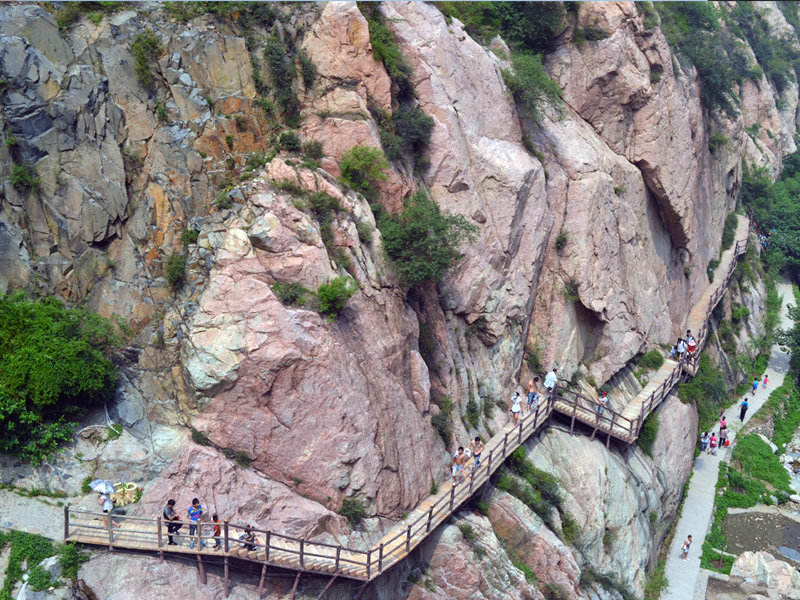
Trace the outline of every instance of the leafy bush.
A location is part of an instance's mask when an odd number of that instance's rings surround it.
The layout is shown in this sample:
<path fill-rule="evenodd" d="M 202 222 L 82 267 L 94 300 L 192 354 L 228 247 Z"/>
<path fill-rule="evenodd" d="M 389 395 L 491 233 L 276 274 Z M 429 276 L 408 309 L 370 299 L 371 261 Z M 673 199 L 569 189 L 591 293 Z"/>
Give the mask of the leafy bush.
<path fill-rule="evenodd" d="M 423 164 L 419 161 L 424 156 L 431 139 L 431 134 L 434 124 L 434 120 L 418 106 L 402 105 L 394 113 L 392 119 L 396 135 L 398 136 L 404 148 L 409 149 L 414 159 L 415 168 L 419 168 Z"/>
<path fill-rule="evenodd" d="M 117 377 L 117 369 L 108 357 L 112 350 L 121 344 L 121 337 L 111 322 L 82 308 L 68 309 L 53 297 L 35 301 L 27 300 L 21 292 L 8 296 L 0 296 L 0 452 L 39 462 L 54 452 L 59 444 L 70 439 L 73 428 L 73 420 L 81 416 L 87 408 L 101 404 L 112 397 Z"/>
<path fill-rule="evenodd" d="M 466 415 L 466 419 L 469 424 L 473 429 L 477 429 L 480 423 L 480 415 L 481 413 L 480 408 L 477 402 L 474 398 L 470 398 L 467 405 Z"/>
<path fill-rule="evenodd" d="M 574 277 L 570 277 L 565 281 L 563 290 L 563 294 L 565 298 L 568 302 L 576 302 L 580 300 L 579 289 L 579 285 L 578 281 Z"/>
<path fill-rule="evenodd" d="M 654 348 L 654 349 L 644 353 L 637 362 L 637 365 L 645 369 L 655 370 L 661 367 L 664 362 L 664 358 L 662 354 L 659 350 Z"/>
<path fill-rule="evenodd" d="M 652 447 L 657 435 L 658 430 L 660 423 L 658 417 L 655 413 L 651 413 L 644 421 L 641 428 L 637 442 L 642 451 L 649 456 L 652 457 Z"/>
<path fill-rule="evenodd" d="M 219 208 L 225 210 L 232 208 L 234 202 L 226 190 L 221 190 L 216 196 L 214 200 L 214 204 Z"/>
<path fill-rule="evenodd" d="M 542 63 L 541 56 L 537 54 L 523 53 L 516 53 L 512 55 L 513 72 L 506 70 L 502 71 L 503 80 L 517 103 L 526 107 L 535 119 L 541 119 L 541 110 L 545 105 L 559 101 L 563 93 L 557 83 L 550 78 Z"/>
<path fill-rule="evenodd" d="M 726 407 L 727 395 L 727 388 L 724 374 L 721 369 L 712 364 L 708 354 L 703 352 L 700 357 L 696 374 L 692 380 L 678 385 L 678 395 L 683 403 L 695 403 L 698 411 L 700 429 L 707 432 L 715 422 L 721 408 Z"/>
<path fill-rule="evenodd" d="M 5 572 L 5 580 L 0 591 L 0 600 L 10 600 L 15 586 L 22 578 L 23 572 L 22 568 L 23 563 L 27 563 L 33 572 L 34 582 L 39 585 L 44 585 L 45 575 L 49 580 L 49 573 L 37 572 L 32 568 L 56 553 L 53 543 L 42 536 L 19 531 L 12 530 L 7 532 L 0 532 L 0 548 L 4 548 L 7 544 L 11 546 L 8 552 L 8 562 Z"/>
<path fill-rule="evenodd" d="M 62 569 L 62 577 L 73 582 L 77 577 L 78 572 L 82 564 L 89 560 L 89 556 L 81 552 L 75 544 L 67 543 L 60 546 L 59 551 L 59 563 Z"/>
<path fill-rule="evenodd" d="M 302 151 L 305 157 L 309 159 L 316 160 L 323 158 L 324 154 L 322 141 L 314 140 L 302 144 Z"/>
<path fill-rule="evenodd" d="M 344 155 L 340 163 L 340 169 L 343 181 L 350 187 L 361 193 L 371 201 L 377 197 L 378 190 L 377 186 L 379 182 L 388 179 L 383 170 L 389 166 L 380 149 L 366 146 L 355 146 Z"/>
<path fill-rule="evenodd" d="M 183 245 L 186 246 L 196 243 L 199 235 L 199 232 L 195 229 L 184 228 L 181 234 L 180 238 Z"/>
<path fill-rule="evenodd" d="M 306 89 L 310 89 L 313 85 L 317 70 L 315 65 L 311 59 L 306 53 L 305 51 L 300 51 L 299 54 L 300 65 L 301 65 L 300 71 L 303 82 Z"/>
<path fill-rule="evenodd" d="M 297 133 L 293 131 L 282 132 L 279 138 L 279 143 L 282 148 L 290 152 L 300 152 L 302 148 L 301 140 Z"/>
<path fill-rule="evenodd" d="M 447 446 L 452 438 L 452 426 L 450 418 L 453 408 L 453 402 L 449 397 L 445 397 L 435 402 L 439 408 L 439 412 L 432 416 L 431 423 Z"/>
<path fill-rule="evenodd" d="M 289 123 L 299 118 L 299 104 L 293 88 L 293 82 L 296 72 L 294 62 L 287 52 L 285 47 L 274 35 L 266 41 L 264 49 L 264 57 L 269 67 L 271 73 L 275 91 L 275 97 Z"/>
<path fill-rule="evenodd" d="M 290 306 L 301 305 L 309 291 L 301 284 L 297 282 L 288 282 L 284 283 L 276 282 L 271 285 L 271 288 L 282 304 Z"/>
<path fill-rule="evenodd" d="M 184 254 L 176 252 L 169 256 L 165 264 L 165 273 L 168 283 L 173 289 L 177 289 L 181 287 L 184 281 L 186 266 L 186 258 Z"/>
<path fill-rule="evenodd" d="M 478 229 L 462 215 L 447 215 L 442 213 L 438 205 L 420 191 L 405 202 L 402 212 L 397 216 L 382 215 L 377 224 L 384 239 L 384 247 L 397 273 L 407 285 L 416 286 L 426 281 L 435 282 L 439 281 L 447 269 L 460 259 L 459 247 L 464 241 L 473 242 Z"/>
<path fill-rule="evenodd" d="M 371 245 L 373 241 L 373 230 L 371 224 L 364 220 L 358 220 L 356 223 L 356 227 L 359 238 L 362 243 L 369 245 Z"/>
<path fill-rule="evenodd" d="M 359 524 L 367 514 L 362 500 L 359 498 L 352 497 L 354 498 L 343 498 L 339 514 L 347 518 L 351 526 L 355 526 Z"/>
<path fill-rule="evenodd" d="M 33 192 L 37 195 L 40 191 L 41 185 L 40 180 L 36 175 L 35 168 L 29 162 L 13 163 L 10 175 L 10 183 L 18 192 L 23 193 Z"/>
<path fill-rule="evenodd" d="M 328 315 L 332 318 L 336 316 L 342 311 L 350 297 L 352 297 L 359 288 L 352 278 L 340 276 L 335 278 L 328 283 L 320 285 L 316 293 L 319 304 L 319 312 Z"/>
<path fill-rule="evenodd" d="M 750 313 L 749 309 L 745 306 L 734 301 L 731 305 L 731 319 L 734 324 L 738 324 L 748 317 Z"/>
<path fill-rule="evenodd" d="M 564 249 L 567 245 L 569 238 L 569 233 L 567 229 L 562 229 L 557 236 L 554 243 L 555 248 L 560 251 Z"/>
<path fill-rule="evenodd" d="M 152 70 L 155 62 L 163 50 L 162 43 L 159 37 L 153 32 L 149 30 L 144 30 L 138 34 L 129 45 L 128 48 L 134 59 L 134 70 L 139 80 L 145 88 L 151 91 L 156 80 Z"/>
<path fill-rule="evenodd" d="M 717 154 L 718 150 L 724 147 L 729 143 L 729 139 L 723 134 L 715 129 L 711 129 L 709 136 L 709 149 L 713 154 Z"/>
<path fill-rule="evenodd" d="M 212 446 L 213 444 L 211 440 L 208 435 L 194 428 L 190 428 L 192 441 L 200 445 L 207 446 Z"/>
<path fill-rule="evenodd" d="M 412 72 L 399 47 L 392 32 L 386 24 L 375 3 L 359 2 L 358 6 L 367 21 L 371 42 L 374 57 L 382 62 L 389 76 L 397 90 L 397 96 L 401 101 L 413 98 L 414 94 L 413 85 L 411 81 Z"/>
<path fill-rule="evenodd" d="M 723 228 L 722 238 L 721 239 L 721 250 L 728 250 L 733 244 L 737 227 L 738 227 L 738 216 L 734 213 L 729 213 L 726 217 Z"/>

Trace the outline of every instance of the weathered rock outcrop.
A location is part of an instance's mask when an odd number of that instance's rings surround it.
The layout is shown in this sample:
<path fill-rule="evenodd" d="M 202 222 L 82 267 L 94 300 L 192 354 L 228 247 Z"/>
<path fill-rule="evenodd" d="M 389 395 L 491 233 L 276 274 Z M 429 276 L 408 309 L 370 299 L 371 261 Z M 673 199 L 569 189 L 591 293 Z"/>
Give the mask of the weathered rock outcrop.
<path fill-rule="evenodd" d="M 769 589 L 784 595 L 792 593 L 796 594 L 800 592 L 800 572 L 787 563 L 776 559 L 767 552 L 761 551 L 757 552 L 746 552 L 740 555 L 733 563 L 730 574 L 732 578 L 742 578 L 746 583 L 765 586 Z"/>

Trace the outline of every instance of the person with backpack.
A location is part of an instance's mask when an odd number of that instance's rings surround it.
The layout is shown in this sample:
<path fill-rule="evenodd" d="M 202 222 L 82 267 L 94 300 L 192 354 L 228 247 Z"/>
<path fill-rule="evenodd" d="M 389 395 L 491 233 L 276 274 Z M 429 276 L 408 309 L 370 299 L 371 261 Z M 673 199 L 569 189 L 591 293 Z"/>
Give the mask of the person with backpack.
<path fill-rule="evenodd" d="M 179 531 L 183 525 L 180 521 L 180 517 L 176 513 L 174 509 L 176 502 L 174 499 L 169 499 L 163 510 L 163 518 L 166 523 L 167 521 L 168 545 L 177 545 L 173 538 L 173 534 Z"/>
<path fill-rule="evenodd" d="M 740 406 L 740 421 L 744 421 L 745 416 L 749 406 L 749 404 L 746 398 L 744 398 L 741 403 Z"/>

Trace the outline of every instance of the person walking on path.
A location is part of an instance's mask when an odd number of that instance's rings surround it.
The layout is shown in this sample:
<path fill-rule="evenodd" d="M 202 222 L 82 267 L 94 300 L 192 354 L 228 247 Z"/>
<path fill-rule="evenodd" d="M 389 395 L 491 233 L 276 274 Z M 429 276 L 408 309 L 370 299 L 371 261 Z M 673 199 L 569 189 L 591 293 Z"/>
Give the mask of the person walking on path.
<path fill-rule="evenodd" d="M 719 436 L 719 440 L 718 444 L 719 448 L 724 448 L 727 444 L 728 433 L 728 429 L 726 428 L 721 428 L 720 431 Z"/>
<path fill-rule="evenodd" d="M 111 519 L 111 524 L 119 529 L 120 523 L 114 523 L 111 517 L 114 505 L 109 493 L 100 493 L 98 497 L 98 503 L 102 508 L 102 512 L 104 513 L 103 522 L 105 528 L 108 529 L 109 525 L 109 519 Z"/>
<path fill-rule="evenodd" d="M 709 442 L 709 435 L 707 432 L 703 432 L 700 438 L 700 450 L 701 452 L 705 452 L 708 446 Z"/>
<path fill-rule="evenodd" d="M 471 452 L 474 459 L 473 470 L 478 468 L 480 465 L 480 461 L 481 455 L 485 448 L 485 446 L 481 440 L 480 437 L 476 436 L 469 446 Z"/>
<path fill-rule="evenodd" d="M 528 382 L 527 391 L 527 404 L 529 412 L 533 412 L 535 410 L 539 400 L 539 377 L 535 376 Z"/>
<path fill-rule="evenodd" d="M 688 535 L 687 539 L 684 542 L 681 548 L 681 559 L 685 561 L 688 557 L 689 550 L 692 542 L 692 536 Z"/>
<path fill-rule="evenodd" d="M 598 402 L 597 409 L 597 421 L 600 421 L 606 405 L 608 402 L 607 392 L 603 391 L 598 399 L 597 404 Z"/>
<path fill-rule="evenodd" d="M 513 425 L 516 426 L 520 412 L 522 411 L 522 399 L 519 392 L 515 392 L 511 399 L 511 403 L 510 411 L 512 415 L 513 421 Z"/>
<path fill-rule="evenodd" d="M 762 385 L 764 389 L 766 389 L 768 384 L 768 375 L 765 373 Z"/>
<path fill-rule="evenodd" d="M 193 498 L 191 507 L 187 511 L 190 524 L 189 529 L 189 535 L 191 539 L 190 544 L 190 549 L 194 549 L 194 536 L 196 532 L 199 533 L 199 524 L 202 519 L 203 509 L 198 498 Z M 201 538 L 200 543 L 201 548 L 205 546 L 205 545 Z"/>
<path fill-rule="evenodd" d="M 717 455 L 717 440 L 716 435 L 712 432 L 710 437 L 709 440 L 709 448 L 708 452 L 713 455 Z"/>
<path fill-rule="evenodd" d="M 752 388 L 752 392 L 754 396 L 758 388 L 758 378 L 756 377 L 755 376 L 753 381 Z"/>
<path fill-rule="evenodd" d="M 748 410 L 749 404 L 746 398 L 744 398 L 741 403 L 740 406 L 740 412 L 739 417 L 742 422 L 744 421 L 747 410 Z"/>
<path fill-rule="evenodd" d="M 557 383 L 557 369 L 558 368 L 554 367 L 546 374 L 544 382 L 544 388 L 551 394 Z"/>
<path fill-rule="evenodd" d="M 680 336 L 677 340 L 675 347 L 676 349 L 677 357 L 679 360 L 683 358 L 685 351 L 686 353 L 687 347 L 686 343 Z"/>
<path fill-rule="evenodd" d="M 454 485 L 464 481 L 463 467 L 466 462 L 468 457 L 464 452 L 464 447 L 459 447 L 457 451 L 453 456 L 451 463 Z"/>
<path fill-rule="evenodd" d="M 719 421 L 720 425 L 720 429 L 724 429 L 727 428 L 727 422 L 726 417 L 723 412 L 721 416 Z"/>
<path fill-rule="evenodd" d="M 180 517 L 175 512 L 174 507 L 177 502 L 173 499 L 169 499 L 163 511 L 163 517 L 166 522 L 167 520 L 168 545 L 177 545 L 173 538 L 173 534 L 180 530 L 183 525 L 180 521 Z"/>

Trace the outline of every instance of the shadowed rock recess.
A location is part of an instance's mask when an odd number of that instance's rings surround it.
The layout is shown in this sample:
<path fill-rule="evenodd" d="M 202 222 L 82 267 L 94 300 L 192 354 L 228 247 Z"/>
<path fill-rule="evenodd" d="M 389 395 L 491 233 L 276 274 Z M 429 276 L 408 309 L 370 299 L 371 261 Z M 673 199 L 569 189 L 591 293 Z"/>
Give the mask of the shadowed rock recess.
<path fill-rule="evenodd" d="M 144 492 L 127 514 L 156 517 L 169 497 L 176 499 L 182 517 L 194 496 L 221 518 L 295 536 L 367 549 L 448 477 L 451 453 L 477 435 L 487 440 L 508 421 L 508 398 L 527 381 L 557 365 L 559 378 L 593 399 L 606 384 L 612 407 L 623 407 L 643 389 L 635 362 L 643 352 L 673 344 L 709 283 L 706 267 L 720 256 L 725 217 L 736 209 L 745 165 L 763 166 L 777 177 L 784 157 L 795 151 L 798 80 L 790 68 L 780 90 L 762 73 L 737 85 L 737 115 L 707 110 L 702 80 L 690 63 L 673 53 L 649 2 L 568 3 L 541 61 L 563 97 L 530 111 L 506 85 L 517 51 L 511 39 L 468 31 L 449 6 L 418 2 L 257 4 L 141 3 L 90 7 L 82 3 L 68 23 L 64 7 L 24 3 L 0 5 L 0 294 L 21 289 L 84 305 L 104 316 L 120 315 L 131 329 L 113 402 L 85 417 L 73 443 L 40 466 L 0 456 L 0 483 L 65 492 L 73 505 L 97 510 L 96 497 L 80 490 L 86 476 L 138 482 Z M 558 418 L 523 447 L 548 492 L 516 493 L 528 484 L 507 470 L 408 557 L 368 586 L 362 599 L 614 599 L 641 598 L 690 471 L 698 420 L 695 408 L 671 397 L 658 408 L 660 426 L 650 453 L 569 434 Z M 425 193 L 445 214 L 462 215 L 476 232 L 442 280 L 407 288 L 387 256 L 380 228 L 416 193 Z M 197 584 L 196 563 L 97 551 L 79 572 L 82 598 L 222 598 L 222 567 L 208 564 L 208 585 Z M 345 184 L 341 165 L 358 145 L 386 151 L 387 164 L 368 198 Z M 737 282 L 720 305 L 729 313 L 732 299 L 748 308 L 736 350 L 752 353 L 746 338 L 763 336 L 764 285 L 760 280 L 749 288 Z M 773 36 L 800 53 L 796 32 L 774 1 L 755 6 Z M 355 291 L 338 314 L 325 314 L 320 287 L 345 276 Z M 265 584 L 265 598 L 289 598 L 294 574 L 274 568 Z M 235 571 L 230 598 L 255 598 L 259 573 Z M 297 597 L 315 598 L 328 581 L 308 574 L 300 581 Z M 416 148 L 405 134 L 426 119 L 430 118 L 430 143 Z M 337 580 L 324 597 L 353 598 L 359 586 Z M 134 51 L 145 31 L 159 39 L 156 51 Z M 105 439 L 108 420 L 124 425 L 123 435 Z M 729 365 L 715 335 L 707 351 Z M 740 40 L 744 55 L 757 62 L 747 40 Z M 354 504 L 363 519 L 351 527 Z"/>

